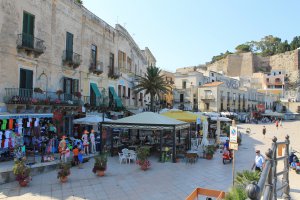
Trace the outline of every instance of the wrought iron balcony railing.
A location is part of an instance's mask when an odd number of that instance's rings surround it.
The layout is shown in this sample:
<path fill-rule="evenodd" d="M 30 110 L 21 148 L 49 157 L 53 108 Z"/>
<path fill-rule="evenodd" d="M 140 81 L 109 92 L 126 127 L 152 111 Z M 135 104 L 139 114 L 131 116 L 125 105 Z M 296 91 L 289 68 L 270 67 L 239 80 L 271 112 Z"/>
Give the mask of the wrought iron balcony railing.
<path fill-rule="evenodd" d="M 44 91 L 40 91 L 36 92 L 34 89 L 12 88 L 5 88 L 5 91 L 4 102 L 8 104 L 24 104 L 51 105 L 61 104 L 76 105 L 74 106 L 79 105 L 83 102 L 81 102 L 81 97 L 78 97 L 73 94 L 61 93 L 63 94 L 57 94 L 56 92 Z"/>
<path fill-rule="evenodd" d="M 17 48 L 19 49 L 23 49 L 35 52 L 36 54 L 40 54 L 44 53 L 44 52 L 46 48 L 44 44 L 44 41 L 38 38 L 36 38 L 32 35 L 27 34 L 23 33 L 24 34 L 18 34 L 17 43 Z"/>
<path fill-rule="evenodd" d="M 83 102 L 85 106 L 90 107 L 88 106 L 97 107 L 108 107 L 109 104 L 108 97 L 95 97 L 87 96 L 83 96 Z"/>
<path fill-rule="evenodd" d="M 110 67 L 109 65 L 109 71 L 108 76 L 109 78 L 118 79 L 120 76 L 120 72 L 118 68 Z"/>
<path fill-rule="evenodd" d="M 70 51 L 66 50 L 64 51 L 63 52 L 63 63 L 66 65 L 73 66 L 71 67 L 76 68 L 80 66 L 81 62 L 81 55 L 77 54 L 77 53 Z"/>
<path fill-rule="evenodd" d="M 89 71 L 96 74 L 102 74 L 103 72 L 103 62 L 97 61 L 98 62 L 92 61 L 91 60 Z"/>
<path fill-rule="evenodd" d="M 201 96 L 201 100 L 215 100 L 215 99 L 214 95 L 204 95 L 206 96 Z"/>

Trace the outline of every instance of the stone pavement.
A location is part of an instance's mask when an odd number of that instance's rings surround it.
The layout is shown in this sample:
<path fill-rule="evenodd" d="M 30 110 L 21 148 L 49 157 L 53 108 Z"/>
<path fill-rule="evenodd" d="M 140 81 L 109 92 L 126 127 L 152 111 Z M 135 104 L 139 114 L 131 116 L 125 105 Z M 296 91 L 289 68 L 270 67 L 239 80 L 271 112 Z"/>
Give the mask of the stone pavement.
<path fill-rule="evenodd" d="M 58 172 L 54 171 L 35 176 L 29 186 L 21 189 L 16 182 L 0 185 L 0 199 L 102 199 L 106 199 L 110 200 L 117 199 L 147 199 L 151 200 L 160 199 L 169 200 L 183 199 L 197 187 L 202 187 L 227 191 L 232 183 L 232 164 L 222 165 L 222 154 L 216 152 L 212 160 L 199 159 L 196 164 L 174 163 L 161 163 L 157 162 L 158 157 L 151 157 L 151 168 L 147 171 L 141 171 L 138 165 L 132 164 L 119 164 L 118 157 L 109 157 L 108 168 L 104 177 L 97 177 L 92 172 L 93 162 L 92 158 L 88 163 L 84 164 L 83 169 L 71 168 L 71 174 L 67 183 L 61 184 L 56 177 Z M 241 131 L 245 133 L 245 128 L 250 127 L 253 133 L 249 135 L 243 134 L 243 140 L 239 150 L 236 154 L 236 170 L 240 171 L 251 168 L 255 155 L 254 149 L 259 148 L 263 152 L 270 147 L 271 139 L 274 135 L 284 138 L 283 132 L 290 133 L 292 146 L 299 145 L 300 137 L 296 137 L 297 129 L 300 124 L 299 120 L 296 122 L 284 122 L 282 131 L 275 131 L 275 126 L 271 125 L 267 125 L 267 134 L 264 140 L 261 133 L 262 125 L 243 124 Z M 291 184 L 291 190 L 293 199 L 300 199 L 299 192 L 299 175 L 294 175 L 292 171 L 290 176 Z"/>

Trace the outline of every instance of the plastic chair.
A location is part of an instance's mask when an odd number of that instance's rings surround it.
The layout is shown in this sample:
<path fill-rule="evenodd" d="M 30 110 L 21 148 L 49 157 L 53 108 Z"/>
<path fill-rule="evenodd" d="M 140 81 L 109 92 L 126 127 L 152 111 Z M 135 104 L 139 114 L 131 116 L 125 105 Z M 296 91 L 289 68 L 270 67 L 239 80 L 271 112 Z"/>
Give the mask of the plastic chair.
<path fill-rule="evenodd" d="M 129 152 L 129 155 L 128 160 L 130 165 L 130 163 L 132 159 L 135 163 L 137 159 L 136 153 L 134 151 L 130 151 L 132 152 Z"/>
<path fill-rule="evenodd" d="M 124 160 L 127 165 L 127 157 L 122 153 L 118 153 L 119 155 L 119 161 L 121 165 Z"/>

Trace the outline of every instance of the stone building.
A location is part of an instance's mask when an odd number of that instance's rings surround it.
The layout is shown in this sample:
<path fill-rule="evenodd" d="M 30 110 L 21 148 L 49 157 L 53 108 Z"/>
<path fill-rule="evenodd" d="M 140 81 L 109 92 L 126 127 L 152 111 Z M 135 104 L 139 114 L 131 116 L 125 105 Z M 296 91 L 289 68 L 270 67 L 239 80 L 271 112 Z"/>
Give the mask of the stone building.
<path fill-rule="evenodd" d="M 1 111 L 16 112 L 29 112 L 27 105 L 37 103 L 41 105 L 38 111 L 37 106 L 31 112 L 63 112 L 63 131 L 68 134 L 72 132 L 71 128 L 73 119 L 77 114 L 81 114 L 83 104 L 87 112 L 94 111 L 103 112 L 104 105 L 114 109 L 121 109 L 125 106 L 131 108 L 143 108 L 147 102 L 143 92 L 136 94 L 132 91 L 136 74 L 143 76 L 149 63 L 153 64 L 157 61 L 147 47 L 143 52 L 124 28 L 118 25 L 114 28 L 82 6 L 71 0 L 60 0 L 38 1 L 25 0 L 21 1 L 11 0 L 1 0 L 0 5 L 0 72 L 1 76 L 0 83 L 0 101 Z"/>

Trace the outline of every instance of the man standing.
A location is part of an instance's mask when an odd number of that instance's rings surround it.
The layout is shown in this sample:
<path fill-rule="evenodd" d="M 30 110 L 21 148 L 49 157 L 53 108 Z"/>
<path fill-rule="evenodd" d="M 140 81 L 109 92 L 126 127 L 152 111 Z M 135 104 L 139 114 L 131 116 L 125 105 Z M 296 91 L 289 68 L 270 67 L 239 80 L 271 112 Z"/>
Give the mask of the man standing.
<path fill-rule="evenodd" d="M 255 161 L 251 169 L 253 170 L 255 166 L 255 171 L 257 171 L 261 172 L 263 168 L 264 163 L 264 159 L 262 155 L 260 154 L 260 150 L 256 150 L 256 154 Z"/>
<path fill-rule="evenodd" d="M 266 130 L 266 127 L 264 126 L 263 125 L 263 129 L 262 132 L 265 139 Z"/>

